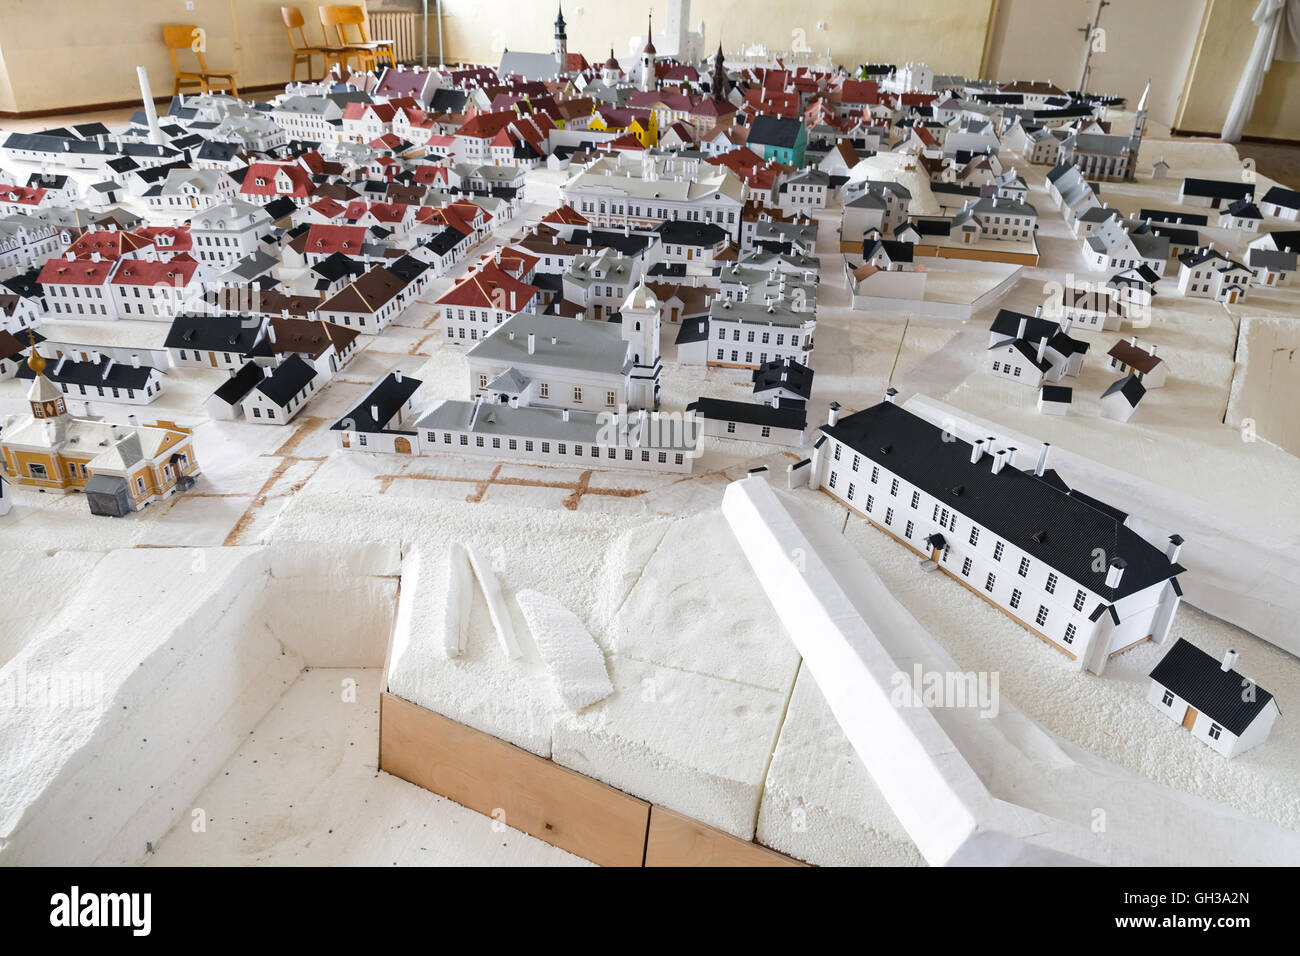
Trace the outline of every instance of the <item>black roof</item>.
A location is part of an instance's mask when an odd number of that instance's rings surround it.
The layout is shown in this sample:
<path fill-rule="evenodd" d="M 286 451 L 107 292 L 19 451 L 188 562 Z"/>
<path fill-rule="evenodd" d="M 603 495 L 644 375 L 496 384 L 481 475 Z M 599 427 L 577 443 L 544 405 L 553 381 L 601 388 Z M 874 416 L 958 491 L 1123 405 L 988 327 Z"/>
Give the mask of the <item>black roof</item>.
<path fill-rule="evenodd" d="M 167 349 L 229 352 L 243 355 L 252 347 L 258 336 L 261 325 L 260 321 L 250 321 L 246 316 L 187 314 L 175 317 L 164 344 Z"/>
<path fill-rule="evenodd" d="M 385 268 L 407 285 L 413 282 L 430 267 L 427 264 L 410 255 L 406 254 L 399 258 L 385 263 Z"/>
<path fill-rule="evenodd" d="M 574 229 L 568 241 L 571 245 L 590 245 L 593 251 L 604 247 L 608 247 L 625 256 L 638 256 L 648 247 L 651 240 L 650 235 L 633 233 L 626 235 L 620 232 L 597 230 L 580 230 Z"/>
<path fill-rule="evenodd" d="M 689 318 L 681 321 L 675 341 L 675 344 L 679 345 L 702 341 L 708 339 L 709 324 L 707 318 Z"/>
<path fill-rule="evenodd" d="M 271 375 L 263 378 L 256 388 L 279 407 L 285 407 L 291 399 L 305 388 L 317 375 L 316 370 L 296 354 L 290 354 L 279 366 L 274 369 Z"/>
<path fill-rule="evenodd" d="M 777 407 L 761 403 L 741 402 L 701 397 L 686 406 L 688 411 L 694 411 L 703 418 L 718 421 L 732 421 L 745 424 L 762 425 L 778 428 L 801 430 L 807 426 L 807 412 L 803 402 L 787 403 Z"/>
<path fill-rule="evenodd" d="M 879 239 L 866 239 L 863 243 L 863 254 L 864 260 L 872 258 L 878 249 L 883 249 L 888 258 L 892 261 L 909 263 L 913 261 L 914 244 L 910 242 Z"/>
<path fill-rule="evenodd" d="M 683 220 L 666 220 L 654 229 L 665 243 L 699 246 L 712 246 L 726 239 L 729 233 L 714 223 L 694 222 Z"/>
<path fill-rule="evenodd" d="M 1219 662 L 1200 648 L 1181 637 L 1148 675 L 1152 680 L 1168 689 L 1197 710 L 1235 735 L 1241 735 L 1273 699 L 1273 695 L 1232 669 L 1224 671 Z M 1253 694 L 1246 694 L 1247 687 L 1253 689 Z"/>
<path fill-rule="evenodd" d="M 388 422 L 420 387 L 423 381 L 404 375 L 399 382 L 395 375 L 390 373 L 374 385 L 364 398 L 342 418 L 332 426 L 330 430 L 348 430 L 360 432 L 378 432 L 381 428 L 381 422 Z M 371 413 L 371 406 L 378 406 L 379 414 L 378 421 Z"/>
<path fill-rule="evenodd" d="M 760 115 L 755 117 L 751 126 L 747 142 L 754 144 L 759 144 L 794 149 L 802 126 L 801 120 L 768 115 Z"/>
<path fill-rule="evenodd" d="M 1272 186 L 1264 195 L 1261 201 L 1276 204 L 1283 207 L 1293 209 L 1300 208 L 1300 191 L 1280 186 Z"/>
<path fill-rule="evenodd" d="M 446 227 L 418 244 L 441 256 L 445 255 L 468 237 L 451 227 Z"/>
<path fill-rule="evenodd" d="M 292 214 L 298 208 L 291 198 L 281 196 L 274 199 L 267 203 L 264 208 L 273 222 L 278 221 Z"/>
<path fill-rule="evenodd" d="M 1214 180 L 1194 178 L 1184 178 L 1182 189 L 1184 194 L 1217 198 L 1243 198 L 1254 191 L 1254 184 L 1237 181 Z"/>
<path fill-rule="evenodd" d="M 1063 403 L 1068 404 L 1072 402 L 1072 388 L 1067 386 L 1049 385 L 1043 385 L 1040 390 L 1043 401 Z"/>
<path fill-rule="evenodd" d="M 1046 479 L 1010 466 L 993 475 L 989 454 L 972 464 L 971 445 L 891 402 L 884 402 L 846 417 L 820 430 L 908 481 L 1094 593 L 1113 602 L 1180 573 L 1185 570 L 1121 522 L 1070 491 L 1060 478 Z M 1094 550 L 1100 548 L 1110 559 L 1122 559 L 1127 565 L 1117 588 L 1106 586 L 1107 568 L 1096 569 Z"/>
<path fill-rule="evenodd" d="M 334 252 L 324 259 L 316 263 L 312 268 L 313 273 L 322 277 L 328 283 L 332 283 L 347 276 L 358 276 L 364 274 L 367 270 L 366 265 L 351 258 L 340 252 Z"/>
<path fill-rule="evenodd" d="M 805 400 L 810 398 L 814 373 L 811 368 L 792 359 L 785 360 L 779 359 L 761 364 L 752 374 L 754 392 L 783 388 L 801 396 Z"/>
<path fill-rule="evenodd" d="M 1101 397 L 1104 398 L 1119 392 L 1131 406 L 1137 406 L 1147 391 L 1137 376 L 1133 375 L 1127 375 L 1115 381 L 1103 392 Z"/>
<path fill-rule="evenodd" d="M 1271 231 L 1263 234 L 1271 239 L 1279 251 L 1294 252 L 1300 252 L 1300 230 Z"/>
<path fill-rule="evenodd" d="M 1147 208 L 1142 208 L 1138 214 L 1138 219 L 1146 221 L 1175 223 L 1187 226 L 1204 226 L 1208 224 L 1208 216 L 1193 214 L 1180 210 L 1172 211 Z"/>
<path fill-rule="evenodd" d="M 57 384 L 135 389 L 144 389 L 156 370 L 153 366 L 141 365 L 138 369 L 127 363 L 122 363 L 103 355 L 99 361 L 74 361 L 66 356 L 49 364 L 45 371 L 46 377 Z M 20 379 L 33 379 L 36 375 L 26 362 L 19 365 L 16 377 Z"/>
<path fill-rule="evenodd" d="M 224 383 L 214 391 L 213 395 L 228 405 L 234 405 L 240 402 L 247 396 L 249 392 L 261 382 L 264 376 L 262 369 L 254 362 L 248 361 Z"/>

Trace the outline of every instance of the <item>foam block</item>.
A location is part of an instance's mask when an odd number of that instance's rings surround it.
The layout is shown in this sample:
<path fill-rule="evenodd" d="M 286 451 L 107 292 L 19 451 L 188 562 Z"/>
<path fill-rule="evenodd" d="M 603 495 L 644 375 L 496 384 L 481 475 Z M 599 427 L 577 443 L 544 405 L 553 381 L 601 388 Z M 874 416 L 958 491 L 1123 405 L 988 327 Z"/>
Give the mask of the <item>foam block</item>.
<path fill-rule="evenodd" d="M 503 650 L 508 660 L 519 660 L 523 655 L 515 631 L 509 608 L 505 600 L 500 582 L 492 568 L 490 558 L 479 549 L 470 546 L 467 550 L 471 566 L 483 592 L 496 634 Z"/>
<path fill-rule="evenodd" d="M 473 600 L 473 576 L 468 555 L 464 546 L 454 542 L 449 549 L 445 582 L 445 599 L 443 607 L 443 650 L 448 659 L 459 656 L 465 649 L 469 633 L 469 618 Z"/>
<path fill-rule="evenodd" d="M 516 594 L 516 600 L 532 634 L 534 642 L 549 673 L 557 695 L 568 710 L 575 713 L 611 694 L 614 690 L 606 670 L 604 655 L 580 620 L 558 601 L 537 591 L 525 590 Z"/>

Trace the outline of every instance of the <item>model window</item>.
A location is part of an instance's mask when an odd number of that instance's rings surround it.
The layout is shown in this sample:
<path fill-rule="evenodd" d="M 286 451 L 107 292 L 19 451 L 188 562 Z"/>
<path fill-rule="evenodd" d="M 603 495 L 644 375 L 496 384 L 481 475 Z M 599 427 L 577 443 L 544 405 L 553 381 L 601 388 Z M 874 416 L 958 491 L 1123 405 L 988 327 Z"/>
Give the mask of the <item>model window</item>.
<path fill-rule="evenodd" d="M 539 396 L 543 398 L 549 397 L 549 384 L 544 382 L 539 384 Z"/>
<path fill-rule="evenodd" d="M 861 459 L 860 455 L 855 454 L 852 459 L 852 470 L 855 472 L 859 471 L 860 463 Z"/>
<path fill-rule="evenodd" d="M 729 421 L 727 424 L 726 430 L 728 434 L 734 434 L 736 430 L 736 423 Z"/>
<path fill-rule="evenodd" d="M 28 467 L 29 471 L 29 476 L 34 479 L 42 480 L 46 480 L 48 477 L 47 467 L 43 464 L 35 463 L 30 463 Z"/>
<path fill-rule="evenodd" d="M 919 491 L 913 491 L 911 499 L 911 508 L 915 510 L 919 505 Z"/>
<path fill-rule="evenodd" d="M 985 590 L 991 593 L 994 588 L 996 577 L 994 573 L 988 573 L 985 584 Z"/>
<path fill-rule="evenodd" d="M 969 576 L 972 565 L 972 560 L 969 556 L 963 560 L 962 571 L 963 576 Z"/>
<path fill-rule="evenodd" d="M 484 447 L 485 442 L 484 440 L 484 436 L 476 436 L 475 441 L 476 447 Z"/>
<path fill-rule="evenodd" d="M 459 444 L 463 446 L 468 446 L 468 436 L 462 433 L 459 437 Z"/>
<path fill-rule="evenodd" d="M 832 471 L 829 478 L 828 485 L 829 488 L 834 489 L 836 485 L 837 477 L 837 472 Z"/>
<path fill-rule="evenodd" d="M 891 481 L 890 495 L 897 496 L 899 488 L 899 480 L 896 478 Z"/>
<path fill-rule="evenodd" d="M 667 463 L 667 452 L 658 452 L 658 463 Z"/>
<path fill-rule="evenodd" d="M 873 466 L 870 479 L 873 484 L 878 483 L 879 471 L 879 466 Z"/>
<path fill-rule="evenodd" d="M 1216 723 L 1212 723 L 1208 731 L 1210 738 L 1217 740 L 1221 738 L 1222 727 Z"/>
<path fill-rule="evenodd" d="M 893 508 L 887 508 L 885 519 L 885 525 L 891 525 L 893 519 L 894 513 Z"/>
<path fill-rule="evenodd" d="M 573 389 L 573 400 L 580 403 L 582 400 L 582 391 L 581 387 L 576 387 L 576 385 Z"/>
<path fill-rule="evenodd" d="M 1086 598 L 1085 591 L 1081 589 L 1077 591 L 1073 604 L 1074 610 L 1082 610 L 1084 606 Z"/>
<path fill-rule="evenodd" d="M 869 494 L 867 501 L 866 509 L 868 512 L 872 512 L 874 508 L 874 496 Z"/>
<path fill-rule="evenodd" d="M 1072 644 L 1077 631 L 1077 626 L 1073 623 L 1069 623 L 1066 628 L 1063 639 L 1065 643 Z"/>
<path fill-rule="evenodd" d="M 1010 606 L 1013 608 L 1018 608 L 1020 604 L 1022 593 L 1019 589 L 1013 589 L 1010 601 Z"/>
<path fill-rule="evenodd" d="M 841 455 L 842 445 L 836 444 L 834 448 L 834 452 L 833 454 L 834 460 L 838 461 L 841 460 Z"/>
<path fill-rule="evenodd" d="M 770 426 L 765 425 L 761 427 L 761 437 L 770 437 L 771 431 Z"/>
<path fill-rule="evenodd" d="M 1029 569 L 1030 563 L 1028 558 L 1022 557 L 1019 564 L 1018 573 L 1021 577 L 1026 577 Z"/>
<path fill-rule="evenodd" d="M 1054 594 L 1055 592 L 1058 581 L 1058 576 L 1054 573 L 1048 573 L 1045 589 L 1048 594 Z"/>
<path fill-rule="evenodd" d="M 914 521 L 908 521 L 905 527 L 905 537 L 909 539 L 911 538 L 913 533 L 914 527 Z"/>
<path fill-rule="evenodd" d="M 978 541 L 979 533 L 978 527 L 973 526 L 970 533 L 969 540 L 969 545 L 976 545 Z"/>
<path fill-rule="evenodd" d="M 993 554 L 995 560 L 1000 561 L 1005 549 L 1005 544 L 1001 541 L 996 541 Z"/>
<path fill-rule="evenodd" d="M 1045 624 L 1048 614 L 1048 610 L 1045 605 L 1040 605 L 1036 615 L 1036 623 L 1041 626 Z"/>

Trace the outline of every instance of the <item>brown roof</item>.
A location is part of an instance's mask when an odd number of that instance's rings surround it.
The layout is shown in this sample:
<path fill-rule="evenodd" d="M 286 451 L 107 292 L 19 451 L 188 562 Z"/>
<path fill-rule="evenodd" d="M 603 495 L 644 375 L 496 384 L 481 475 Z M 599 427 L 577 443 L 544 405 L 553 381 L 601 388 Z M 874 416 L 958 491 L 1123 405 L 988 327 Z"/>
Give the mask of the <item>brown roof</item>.
<path fill-rule="evenodd" d="M 382 266 L 375 266 L 319 306 L 321 311 L 336 311 L 363 314 L 374 314 L 405 288 L 405 284 L 392 273 Z"/>
<path fill-rule="evenodd" d="M 277 317 L 270 319 L 269 326 L 274 330 L 275 341 L 269 345 L 274 353 L 294 353 L 319 358 L 331 344 L 337 353 L 342 353 L 360 335 L 357 331 L 329 322 Z"/>
<path fill-rule="evenodd" d="M 1139 346 L 1135 346 L 1126 340 L 1122 340 L 1109 350 L 1108 355 L 1117 359 L 1124 364 L 1144 374 L 1148 373 L 1161 363 L 1162 358 L 1152 354 Z"/>

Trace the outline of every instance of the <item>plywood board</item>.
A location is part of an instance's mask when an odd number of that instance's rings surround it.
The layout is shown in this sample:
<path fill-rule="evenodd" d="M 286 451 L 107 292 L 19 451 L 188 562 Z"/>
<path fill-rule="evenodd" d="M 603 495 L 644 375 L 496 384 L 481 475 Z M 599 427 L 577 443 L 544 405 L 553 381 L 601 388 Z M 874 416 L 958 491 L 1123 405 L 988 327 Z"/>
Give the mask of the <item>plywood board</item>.
<path fill-rule="evenodd" d="M 381 697 L 380 768 L 399 777 L 584 858 L 605 866 L 641 866 L 651 808 L 648 803 L 386 692 Z"/>
<path fill-rule="evenodd" d="M 753 842 L 746 841 L 656 804 L 651 811 L 644 865 L 660 867 L 683 866 L 744 867 L 799 866 L 804 864 Z"/>

